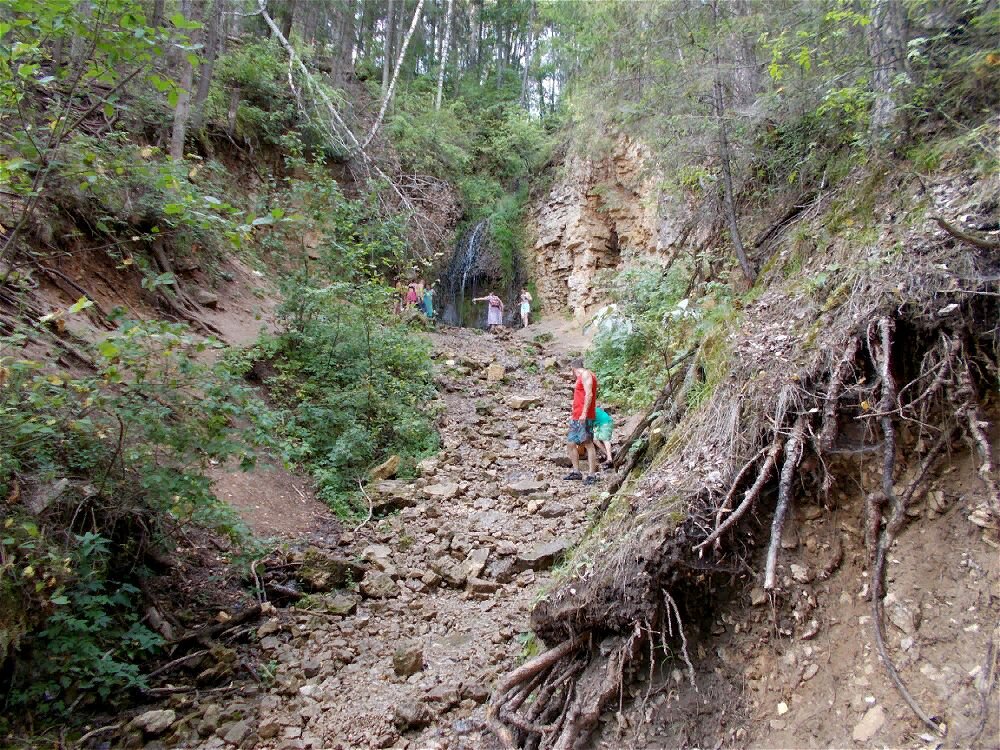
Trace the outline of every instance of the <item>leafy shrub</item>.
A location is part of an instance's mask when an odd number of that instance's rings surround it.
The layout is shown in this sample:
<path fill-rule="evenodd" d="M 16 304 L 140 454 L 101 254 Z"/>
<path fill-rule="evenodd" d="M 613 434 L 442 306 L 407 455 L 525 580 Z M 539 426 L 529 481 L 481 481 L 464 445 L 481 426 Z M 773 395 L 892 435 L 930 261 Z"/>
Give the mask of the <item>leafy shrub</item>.
<path fill-rule="evenodd" d="M 320 286 L 299 275 L 286 284 L 288 302 L 280 310 L 287 328 L 283 334 L 260 342 L 243 360 L 264 359 L 276 370 L 268 382 L 270 395 L 276 405 L 272 422 L 257 425 L 261 432 L 278 436 L 275 444 L 287 461 L 307 466 L 317 481 L 320 497 L 341 515 L 351 515 L 361 508 L 354 502 L 359 480 L 363 480 L 369 468 L 390 453 L 400 454 L 409 465 L 438 448 L 438 438 L 431 425 L 426 404 L 434 397 L 427 344 L 413 335 L 405 326 L 386 317 L 392 290 L 374 281 L 366 285 L 337 283 Z"/>
<path fill-rule="evenodd" d="M 160 641 L 140 623 L 141 601 L 135 586 L 143 545 L 158 544 L 165 519 L 172 528 L 194 523 L 213 527 L 240 540 L 246 532 L 232 511 L 215 498 L 202 468 L 237 454 L 246 464 L 254 459 L 231 423 L 246 411 L 259 411 L 248 390 L 226 370 L 203 364 L 194 357 L 211 345 L 190 335 L 184 326 L 160 322 L 121 321 L 117 329 L 94 347 L 95 373 L 77 376 L 17 355 L 28 339 L 21 333 L 0 338 L 0 493 L 12 511 L 2 527 L 0 599 L 8 615 L 0 616 L 0 660 L 13 659 L 20 664 L 6 699 L 58 717 L 82 701 L 109 699 L 123 689 L 141 684 L 140 663 Z M 49 316 L 43 323 L 58 326 L 66 316 L 87 306 L 84 299 L 69 309 Z"/>
<path fill-rule="evenodd" d="M 601 383 L 602 398 L 632 409 L 646 405 L 653 399 L 672 372 L 670 368 L 682 354 L 709 340 L 702 348 L 700 363 L 706 377 L 700 386 L 702 398 L 721 378 L 725 365 L 725 351 L 715 336 L 720 325 L 730 321 L 734 313 L 728 286 L 715 282 L 707 284 L 700 299 L 684 297 L 688 284 L 689 270 L 679 262 L 666 271 L 656 266 L 632 268 L 618 274 L 609 281 L 615 305 L 596 321 L 597 331 L 587 360 Z"/>

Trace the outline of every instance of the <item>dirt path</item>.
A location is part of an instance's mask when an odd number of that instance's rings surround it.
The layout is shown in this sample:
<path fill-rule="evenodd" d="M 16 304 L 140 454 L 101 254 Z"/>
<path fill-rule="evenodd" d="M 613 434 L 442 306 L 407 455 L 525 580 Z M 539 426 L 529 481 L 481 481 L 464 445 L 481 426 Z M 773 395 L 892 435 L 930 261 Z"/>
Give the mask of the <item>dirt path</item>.
<path fill-rule="evenodd" d="M 229 706 L 201 707 L 203 718 L 191 717 L 204 739 L 187 747 L 333 748 L 488 748 L 494 743 L 483 728 L 484 704 L 493 682 L 533 648 L 528 633 L 528 613 L 554 574 L 551 568 L 581 532 L 605 478 L 595 488 L 561 480 L 567 469 L 552 460 L 564 453 L 564 427 L 570 387 L 560 368 L 545 370 L 543 364 L 553 355 L 544 347 L 508 333 L 499 338 L 476 331 L 452 329 L 433 334 L 443 446 L 437 457 L 425 462 L 419 480 L 382 482 L 381 495 L 397 495 L 406 508 L 341 536 L 338 553 L 366 560 L 369 568 L 356 592 L 343 593 L 323 614 L 284 611 L 259 629 L 263 658 L 272 681 L 267 693 L 241 714 Z M 506 372 L 502 382 L 486 382 L 489 365 L 500 364 Z M 332 593 L 314 603 L 324 606 L 336 595 Z M 343 616 L 329 610 L 350 610 Z"/>

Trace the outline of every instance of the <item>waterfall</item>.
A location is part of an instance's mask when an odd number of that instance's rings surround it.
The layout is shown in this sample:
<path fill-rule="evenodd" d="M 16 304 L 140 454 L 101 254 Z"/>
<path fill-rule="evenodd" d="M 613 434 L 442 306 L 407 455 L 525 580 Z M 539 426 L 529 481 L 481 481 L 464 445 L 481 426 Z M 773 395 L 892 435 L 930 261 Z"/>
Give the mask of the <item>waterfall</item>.
<path fill-rule="evenodd" d="M 484 244 L 488 220 L 484 219 L 476 224 L 473 229 L 462 238 L 452 258 L 446 274 L 445 285 L 449 298 L 443 305 L 442 318 L 451 325 L 464 325 L 466 293 L 470 279 L 475 280 L 476 275 L 475 268 Z"/>

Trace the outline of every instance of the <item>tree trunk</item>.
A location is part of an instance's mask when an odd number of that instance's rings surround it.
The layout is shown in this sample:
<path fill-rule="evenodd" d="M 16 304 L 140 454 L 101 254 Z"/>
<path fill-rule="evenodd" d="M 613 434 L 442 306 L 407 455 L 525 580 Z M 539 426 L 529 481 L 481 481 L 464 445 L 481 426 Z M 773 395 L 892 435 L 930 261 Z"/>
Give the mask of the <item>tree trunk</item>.
<path fill-rule="evenodd" d="M 230 91 L 230 97 L 227 118 L 227 124 L 230 135 L 234 134 L 237 122 L 238 110 L 240 99 L 240 91 L 239 87 L 233 87 Z"/>
<path fill-rule="evenodd" d="M 532 0 L 527 41 L 525 46 L 524 57 L 524 67 L 522 73 L 520 104 L 522 108 L 527 108 L 528 100 L 528 92 L 529 72 L 533 58 L 535 33 L 535 25 L 537 17 L 537 3 Z"/>
<path fill-rule="evenodd" d="M 296 8 L 296 4 L 297 0 L 285 0 L 281 17 L 282 21 L 280 29 L 283 35 L 286 39 L 290 39 Z"/>
<path fill-rule="evenodd" d="M 169 152 L 172 159 L 177 160 L 183 159 L 186 133 L 191 107 L 191 93 L 193 86 L 193 67 L 184 53 L 181 60 L 180 90 L 176 105 Z M 191 0 L 181 0 L 181 12 L 185 19 L 191 20 L 192 16 Z M 193 34 L 191 41 L 195 41 Z"/>
<path fill-rule="evenodd" d="M 208 97 L 213 73 L 214 65 L 218 51 L 219 40 L 222 17 L 225 10 L 225 0 L 211 0 L 211 5 L 208 11 L 208 23 L 206 44 L 202 63 L 200 67 L 198 84 L 192 107 L 193 111 L 193 127 L 197 129 L 202 125 L 204 114 L 204 106 Z"/>
<path fill-rule="evenodd" d="M 870 125 L 873 135 L 879 138 L 884 137 L 896 120 L 897 112 L 894 84 L 897 74 L 902 71 L 905 58 L 905 47 L 903 15 L 898 0 L 874 0 L 871 11 L 871 22 L 867 28 L 868 51 L 873 66 L 872 86 L 875 99 L 872 108 Z"/>
<path fill-rule="evenodd" d="M 451 31 L 453 4 L 453 0 L 448 0 L 446 13 L 445 34 L 441 47 L 442 51 L 440 58 L 440 67 L 438 77 L 436 98 L 435 101 L 435 111 L 440 111 L 442 102 L 445 73 L 448 60 L 448 55 Z"/>
<path fill-rule="evenodd" d="M 392 62 L 393 35 L 395 26 L 394 21 L 394 9 L 395 5 L 394 0 L 388 0 L 388 10 L 384 29 L 383 56 L 382 87 L 382 93 L 383 101 L 386 97 L 388 92 Z"/>
<path fill-rule="evenodd" d="M 411 38 L 419 20 L 424 0 L 418 0 L 410 26 L 401 46 L 396 61 L 395 69 L 386 95 L 383 99 L 378 116 L 361 148 L 365 149 L 372 141 L 381 125 L 390 102 L 397 83 L 400 70 Z"/>
<path fill-rule="evenodd" d="M 162 26 L 164 18 L 165 8 L 165 0 L 154 0 L 152 13 L 150 23 L 151 27 L 156 28 Z"/>
<path fill-rule="evenodd" d="M 716 116 L 718 127 L 718 139 L 719 157 L 723 176 L 724 198 L 724 207 L 734 251 L 745 276 L 750 286 L 755 282 L 756 274 L 749 261 L 744 248 L 738 226 L 731 170 L 731 153 L 728 138 L 722 82 L 717 57 L 714 87 Z"/>

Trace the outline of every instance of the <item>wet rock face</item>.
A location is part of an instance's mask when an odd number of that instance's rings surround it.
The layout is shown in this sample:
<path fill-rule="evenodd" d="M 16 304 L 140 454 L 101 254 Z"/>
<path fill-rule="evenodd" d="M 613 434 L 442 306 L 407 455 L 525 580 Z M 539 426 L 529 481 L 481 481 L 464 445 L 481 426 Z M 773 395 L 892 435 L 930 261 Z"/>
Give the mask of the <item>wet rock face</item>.
<path fill-rule="evenodd" d="M 535 277 L 541 296 L 547 303 L 570 308 L 577 317 L 582 317 L 607 300 L 600 297 L 600 285 L 593 283 L 595 274 L 602 269 L 618 268 L 628 260 L 666 262 L 685 243 L 698 241 L 708 230 L 698 224 L 700 213 L 694 205 L 662 189 L 663 177 L 653 169 L 645 146 L 622 138 L 610 156 L 597 161 L 577 155 L 570 156 L 565 165 L 565 175 L 533 209 L 531 219 L 536 237 L 533 249 Z"/>

